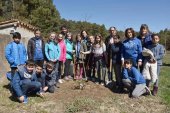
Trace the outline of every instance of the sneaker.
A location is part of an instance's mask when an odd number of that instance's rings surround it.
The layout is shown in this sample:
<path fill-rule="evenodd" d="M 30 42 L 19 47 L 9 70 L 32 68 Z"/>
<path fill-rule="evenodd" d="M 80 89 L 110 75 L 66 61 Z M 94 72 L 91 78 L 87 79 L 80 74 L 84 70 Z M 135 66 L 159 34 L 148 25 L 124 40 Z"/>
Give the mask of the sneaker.
<path fill-rule="evenodd" d="M 152 95 L 151 91 L 150 90 L 146 85 L 145 87 L 147 96 L 148 95 Z"/>
<path fill-rule="evenodd" d="M 67 81 L 70 79 L 66 76 L 64 79 Z"/>
<path fill-rule="evenodd" d="M 104 86 L 104 83 L 100 83 L 100 85 Z"/>
<path fill-rule="evenodd" d="M 73 78 L 70 74 L 68 77 L 69 79 L 73 79 Z"/>
<path fill-rule="evenodd" d="M 24 97 L 24 101 L 23 102 L 24 104 L 28 103 L 28 98 L 25 94 Z"/>
<path fill-rule="evenodd" d="M 62 79 L 59 79 L 58 81 L 61 85 L 63 83 Z"/>

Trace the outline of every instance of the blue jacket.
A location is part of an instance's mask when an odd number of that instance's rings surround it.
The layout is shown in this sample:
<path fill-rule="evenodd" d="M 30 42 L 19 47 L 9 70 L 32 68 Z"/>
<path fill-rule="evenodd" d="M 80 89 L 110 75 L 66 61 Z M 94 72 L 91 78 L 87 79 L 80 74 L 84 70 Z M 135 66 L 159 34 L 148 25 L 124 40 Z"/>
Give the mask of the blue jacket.
<path fill-rule="evenodd" d="M 73 42 L 67 39 L 65 39 L 66 49 L 66 59 L 72 59 L 73 57 L 73 51 L 72 53 L 73 49 Z"/>
<path fill-rule="evenodd" d="M 138 60 L 141 60 L 142 62 L 142 48 L 141 41 L 135 37 L 136 38 L 130 39 L 126 39 L 123 43 L 122 49 L 121 52 L 122 56 L 121 54 L 121 58 L 128 59 L 132 59 L 134 63 L 135 62 Z"/>
<path fill-rule="evenodd" d="M 34 72 L 30 74 L 28 73 L 26 67 L 24 65 L 20 65 L 19 67 L 18 65 L 18 70 L 15 74 L 12 80 L 12 87 L 14 90 L 18 98 L 19 97 L 23 95 L 23 93 L 21 87 L 23 85 L 28 83 L 32 81 L 35 81 L 37 79 L 33 77 L 35 77 L 35 72 Z"/>
<path fill-rule="evenodd" d="M 122 74 L 123 72 L 122 77 L 123 75 L 123 79 L 130 79 L 133 84 L 141 84 L 146 83 L 145 79 L 144 78 L 140 72 L 134 67 L 131 67 L 131 69 L 124 68 Z"/>
<path fill-rule="evenodd" d="M 45 76 L 45 82 L 46 86 L 50 87 L 55 85 L 56 83 L 56 77 L 58 73 L 58 71 L 56 70 L 54 70 L 50 73 L 47 72 L 46 69 L 43 69 L 43 76 Z"/>
<path fill-rule="evenodd" d="M 148 48 L 149 49 L 153 52 L 154 56 L 157 61 L 157 65 L 162 65 L 162 61 L 163 57 L 165 54 L 165 50 L 164 46 L 160 44 L 155 44 L 157 45 L 151 44 L 153 45 L 149 45 Z"/>
<path fill-rule="evenodd" d="M 141 36 L 136 37 L 141 41 L 142 47 L 145 47 L 146 49 L 147 46 L 152 44 L 152 40 L 151 35 L 153 34 L 149 33 L 148 33 L 143 40 L 142 40 Z"/>
<path fill-rule="evenodd" d="M 6 46 L 5 51 L 5 56 L 7 60 L 10 65 L 10 67 L 17 67 L 17 65 L 24 64 L 25 64 L 25 63 L 27 59 L 27 53 L 25 47 L 22 43 L 18 43 L 18 44 L 13 41 L 14 42 L 11 42 Z"/>
<path fill-rule="evenodd" d="M 50 43 L 46 43 L 45 46 L 45 54 L 46 56 L 49 61 L 52 60 L 53 60 L 57 59 L 58 61 L 59 53 L 58 45 L 53 42 L 48 42 Z"/>

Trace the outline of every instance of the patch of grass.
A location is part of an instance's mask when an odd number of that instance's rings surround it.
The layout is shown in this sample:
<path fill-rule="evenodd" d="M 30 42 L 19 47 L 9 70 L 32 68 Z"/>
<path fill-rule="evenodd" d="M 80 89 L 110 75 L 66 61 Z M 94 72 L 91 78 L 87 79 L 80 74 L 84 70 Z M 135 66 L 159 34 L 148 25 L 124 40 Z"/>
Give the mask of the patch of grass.
<path fill-rule="evenodd" d="M 170 58 L 169 60 L 170 56 L 170 52 L 167 52 L 166 56 L 164 58 L 164 64 L 161 69 L 160 77 L 159 88 L 159 93 L 158 93 L 159 95 L 168 106 L 168 107 L 170 111 L 170 73 L 169 75 L 170 71 Z"/>
<path fill-rule="evenodd" d="M 66 108 L 65 112 L 68 113 L 72 113 L 85 111 L 86 112 L 97 109 L 97 108 L 99 105 L 96 101 L 90 98 L 84 98 L 86 97 L 82 98 L 79 98 L 70 103 L 69 102 L 66 106 Z"/>

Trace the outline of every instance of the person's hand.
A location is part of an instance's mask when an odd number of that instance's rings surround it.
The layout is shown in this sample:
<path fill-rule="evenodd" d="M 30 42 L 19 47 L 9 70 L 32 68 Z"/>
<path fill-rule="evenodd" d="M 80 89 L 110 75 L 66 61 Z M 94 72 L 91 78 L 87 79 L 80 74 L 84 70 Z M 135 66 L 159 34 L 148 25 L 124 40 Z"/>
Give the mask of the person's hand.
<path fill-rule="evenodd" d="M 138 61 L 138 66 L 142 66 L 142 61 Z"/>
<path fill-rule="evenodd" d="M 44 93 L 45 92 L 48 90 L 48 86 L 45 86 L 43 89 Z"/>
<path fill-rule="evenodd" d="M 23 102 L 24 100 L 24 96 L 21 96 L 18 98 L 20 102 Z"/>
<path fill-rule="evenodd" d="M 84 54 L 83 50 L 82 52 L 81 50 L 80 53 Z"/>
<path fill-rule="evenodd" d="M 75 51 L 76 50 L 72 50 L 73 54 Z"/>

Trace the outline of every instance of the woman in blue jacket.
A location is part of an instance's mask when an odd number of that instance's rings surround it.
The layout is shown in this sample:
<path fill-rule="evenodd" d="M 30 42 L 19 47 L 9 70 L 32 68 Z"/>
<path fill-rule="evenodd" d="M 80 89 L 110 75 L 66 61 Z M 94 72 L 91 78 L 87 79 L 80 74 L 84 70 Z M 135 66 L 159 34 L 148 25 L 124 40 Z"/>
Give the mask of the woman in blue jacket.
<path fill-rule="evenodd" d="M 13 32 L 13 41 L 8 44 L 5 49 L 5 56 L 9 64 L 10 64 L 12 76 L 13 76 L 16 70 L 18 65 L 25 64 L 25 63 L 27 59 L 27 54 L 24 44 L 23 44 L 20 42 L 21 38 L 21 34 L 19 32 L 15 32 L 14 34 Z"/>
<path fill-rule="evenodd" d="M 133 66 L 138 67 L 136 66 L 141 66 L 142 64 L 142 53 L 141 55 L 142 50 L 142 46 L 140 40 L 135 37 L 135 30 L 134 32 L 133 28 L 127 28 L 125 31 L 125 35 L 126 39 L 123 43 L 122 49 L 121 51 L 121 55 L 122 65 L 124 64 L 124 60 L 128 59 L 132 59 L 133 65 Z"/>

